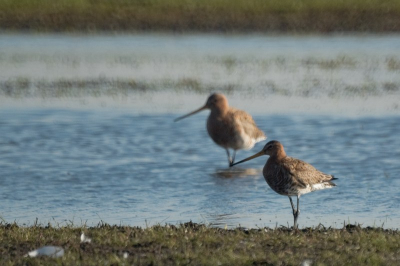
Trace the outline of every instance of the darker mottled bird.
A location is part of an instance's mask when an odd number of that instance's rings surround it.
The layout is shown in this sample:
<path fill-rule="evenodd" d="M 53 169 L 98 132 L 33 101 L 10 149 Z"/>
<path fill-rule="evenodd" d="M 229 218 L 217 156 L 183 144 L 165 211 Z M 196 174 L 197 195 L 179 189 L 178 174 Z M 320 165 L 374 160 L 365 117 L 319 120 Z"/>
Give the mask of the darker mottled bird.
<path fill-rule="evenodd" d="M 187 117 L 203 110 L 208 109 L 211 111 L 207 121 L 207 130 L 209 135 L 216 144 L 222 147 L 226 150 L 229 162 L 229 165 L 233 164 L 235 159 L 236 151 L 242 149 L 251 149 L 258 142 L 266 139 L 266 136 L 263 131 L 259 129 L 250 115 L 244 111 L 229 107 L 227 98 L 223 94 L 215 93 L 210 95 L 205 105 L 202 107 L 186 115 L 179 117 L 173 121 L 177 121 Z M 233 158 L 230 157 L 229 149 L 233 149 Z"/>
<path fill-rule="evenodd" d="M 232 165 L 235 165 L 250 160 L 263 155 L 270 155 L 263 169 L 263 174 L 266 181 L 271 188 L 280 195 L 288 196 L 292 207 L 294 219 L 294 224 L 293 228 L 297 229 L 297 219 L 300 213 L 299 206 L 299 199 L 301 195 L 314 191 L 329 188 L 336 186 L 331 180 L 337 179 L 332 175 L 326 174 L 318 170 L 311 165 L 298 159 L 287 156 L 282 145 L 279 141 L 274 140 L 267 143 L 261 151 L 254 155 Z M 297 208 L 295 209 L 291 196 L 297 196 Z"/>

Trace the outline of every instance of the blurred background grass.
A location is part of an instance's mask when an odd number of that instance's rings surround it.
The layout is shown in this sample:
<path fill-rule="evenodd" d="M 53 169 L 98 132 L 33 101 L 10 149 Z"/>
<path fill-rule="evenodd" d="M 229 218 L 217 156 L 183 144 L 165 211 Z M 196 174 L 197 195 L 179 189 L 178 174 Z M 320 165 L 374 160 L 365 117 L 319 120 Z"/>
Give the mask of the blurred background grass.
<path fill-rule="evenodd" d="M 400 30 L 400 0 L 369 0 L 365 1 L 359 0 L 273 0 L 269 1 L 261 0 L 117 0 L 60 0 L 56 1 L 48 0 L 0 0 L 0 30 L 57 31 L 148 31 L 220 31 L 237 32 L 250 31 L 309 32 L 355 31 L 368 32 L 395 32 Z"/>

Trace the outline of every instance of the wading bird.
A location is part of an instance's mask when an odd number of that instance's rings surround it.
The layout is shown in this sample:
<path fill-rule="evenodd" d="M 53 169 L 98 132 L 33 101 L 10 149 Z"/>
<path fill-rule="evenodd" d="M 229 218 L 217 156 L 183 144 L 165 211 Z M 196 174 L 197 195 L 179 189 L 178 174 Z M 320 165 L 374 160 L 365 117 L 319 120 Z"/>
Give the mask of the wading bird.
<path fill-rule="evenodd" d="M 175 122 L 206 109 L 210 109 L 210 114 L 207 121 L 207 130 L 209 135 L 216 144 L 222 147 L 226 150 L 229 162 L 229 166 L 233 164 L 235 159 L 236 151 L 242 149 L 251 149 L 258 142 L 266 139 L 264 132 L 259 129 L 250 115 L 244 111 L 229 107 L 227 98 L 223 94 L 215 93 L 210 95 L 205 105 L 202 107 L 186 115 L 180 117 L 174 120 Z M 231 159 L 229 149 L 233 149 L 233 156 Z"/>
<path fill-rule="evenodd" d="M 270 155 L 263 169 L 263 176 L 270 187 L 278 194 L 288 196 L 292 207 L 294 219 L 294 224 L 293 228 L 297 230 L 297 219 L 300 213 L 299 206 L 299 199 L 301 195 L 314 191 L 329 188 L 336 186 L 331 180 L 335 180 L 334 176 L 326 174 L 318 170 L 311 165 L 298 159 L 287 156 L 282 145 L 279 141 L 274 140 L 267 143 L 262 150 L 254 155 L 247 158 L 232 165 L 232 166 L 255 158 L 264 155 Z M 297 208 L 295 209 L 291 196 L 297 196 Z"/>

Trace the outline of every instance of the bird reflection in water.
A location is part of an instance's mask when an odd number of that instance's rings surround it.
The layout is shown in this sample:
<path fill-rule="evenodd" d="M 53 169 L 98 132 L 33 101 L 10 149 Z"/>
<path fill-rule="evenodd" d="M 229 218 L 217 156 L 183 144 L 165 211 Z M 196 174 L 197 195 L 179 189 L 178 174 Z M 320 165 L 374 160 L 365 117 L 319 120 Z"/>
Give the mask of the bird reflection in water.
<path fill-rule="evenodd" d="M 224 178 L 231 178 L 240 177 L 238 178 L 253 176 L 260 176 L 262 172 L 262 169 L 248 168 L 230 168 L 226 169 L 216 169 L 215 173 L 213 173 L 213 176 Z"/>

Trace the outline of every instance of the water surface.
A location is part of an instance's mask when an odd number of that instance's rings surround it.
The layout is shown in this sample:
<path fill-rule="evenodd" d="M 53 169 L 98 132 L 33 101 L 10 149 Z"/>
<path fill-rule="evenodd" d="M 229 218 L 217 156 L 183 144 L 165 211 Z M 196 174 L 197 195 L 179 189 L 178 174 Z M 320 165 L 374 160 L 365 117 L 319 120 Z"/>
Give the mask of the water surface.
<path fill-rule="evenodd" d="M 37 218 L 41 223 L 95 225 L 101 221 L 112 224 L 137 225 L 141 226 L 192 221 L 224 227 L 244 226 L 253 228 L 267 226 L 291 225 L 293 220 L 288 199 L 273 192 L 263 179 L 261 171 L 267 157 L 259 158 L 234 168 L 228 168 L 225 151 L 214 144 L 205 130 L 207 111 L 174 124 L 173 119 L 202 105 L 211 91 L 223 91 L 233 106 L 249 111 L 268 136 L 268 140 L 277 139 L 283 143 L 289 155 L 305 160 L 323 171 L 339 177 L 336 188 L 304 195 L 301 199 L 300 227 L 319 225 L 341 227 L 344 222 L 398 228 L 400 220 L 399 205 L 400 111 L 400 40 L 400 36 L 347 36 L 169 35 L 78 36 L 70 35 L 3 35 L 0 40 L 0 216 L 5 221 L 31 226 Z M 259 143 L 252 151 L 238 151 L 237 160 L 242 159 L 260 150 L 265 143 Z"/>
<path fill-rule="evenodd" d="M 1 156 L 0 165 L 2 172 L 0 178 L 1 216 L 5 221 L 31 225 L 37 217 L 42 222 L 63 223 L 69 221 L 79 224 L 95 225 L 101 220 L 110 224 L 151 225 L 162 223 L 199 222 L 221 226 L 271 227 L 293 223 L 288 198 L 275 193 L 268 186 L 260 173 L 267 157 L 260 158 L 231 169 L 227 167 L 225 151 L 214 144 L 208 136 L 205 127 L 205 114 L 196 116 L 174 123 L 175 115 L 138 115 L 133 112 L 91 111 L 45 109 L 40 110 L 4 110 L 0 111 L 1 131 L 0 152 Z M 289 155 L 308 161 L 321 170 L 339 177 L 336 188 L 304 195 L 301 199 L 300 226 L 314 226 L 322 223 L 326 226 L 341 226 L 344 221 L 366 225 L 383 225 L 397 228 L 400 221 L 398 188 L 400 184 L 398 160 L 400 156 L 400 125 L 398 117 L 362 118 L 353 119 L 331 116 L 311 116 L 265 115 L 254 117 L 257 122 L 267 133 L 270 139 L 278 139 L 284 144 Z M 261 149 L 264 144 L 259 144 L 251 151 L 238 151 L 237 159 L 244 158 Z"/>

